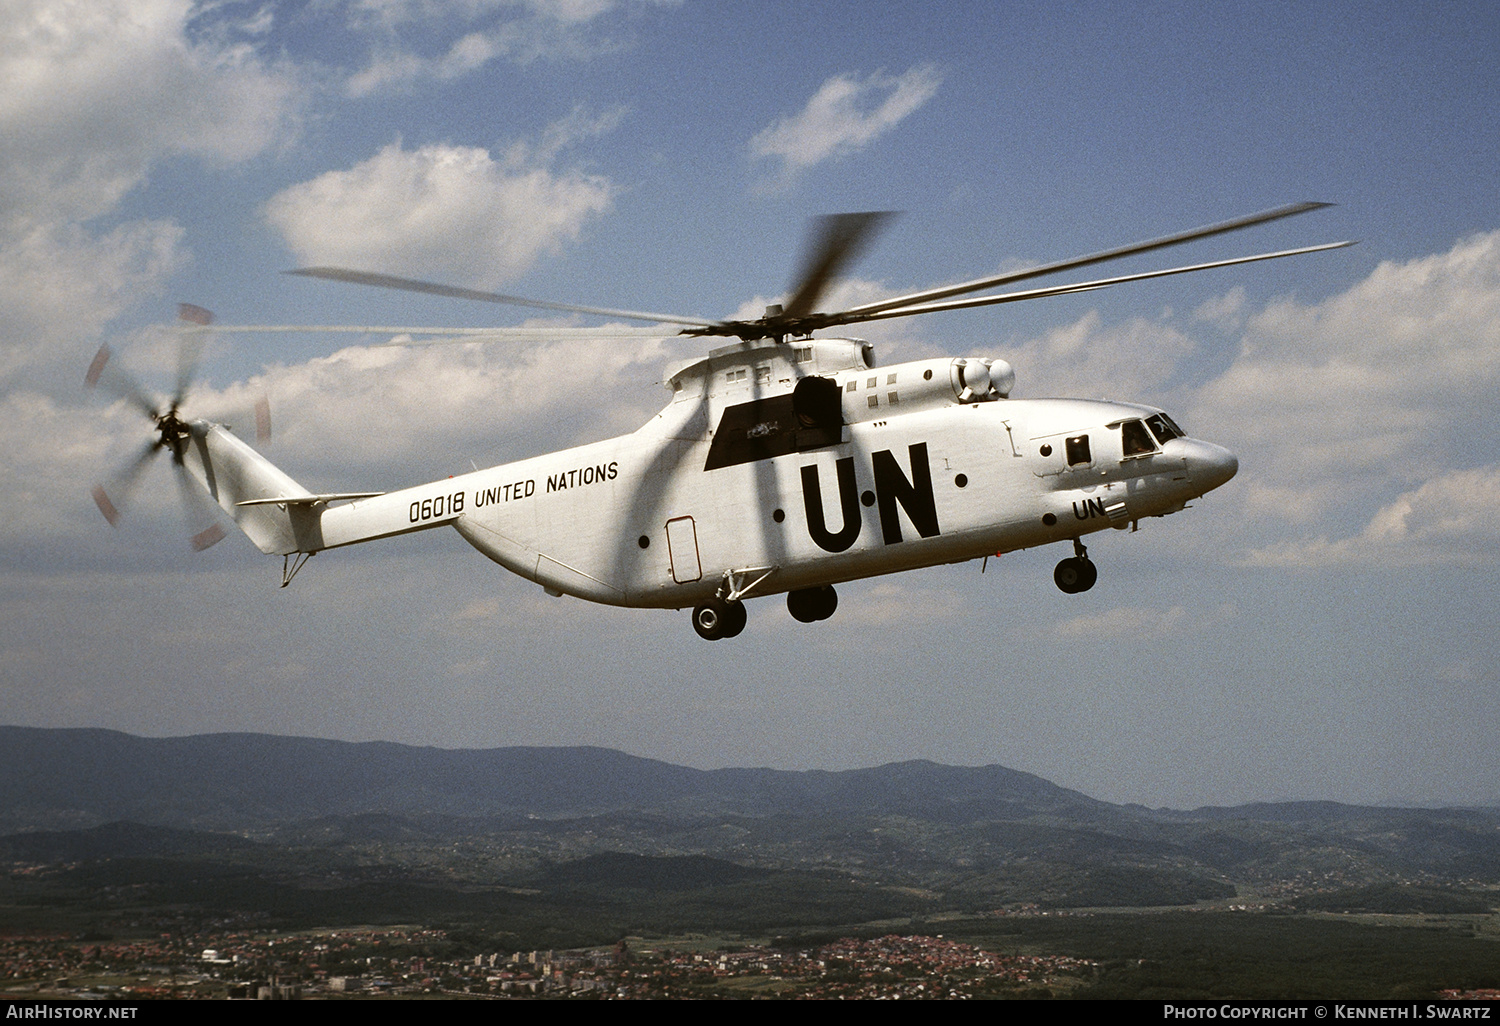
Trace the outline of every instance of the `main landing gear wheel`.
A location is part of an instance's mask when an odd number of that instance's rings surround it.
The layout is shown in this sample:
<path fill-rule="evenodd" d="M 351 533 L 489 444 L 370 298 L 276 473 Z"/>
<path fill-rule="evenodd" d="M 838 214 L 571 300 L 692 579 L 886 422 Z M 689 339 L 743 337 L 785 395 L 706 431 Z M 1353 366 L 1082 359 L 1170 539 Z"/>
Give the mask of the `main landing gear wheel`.
<path fill-rule="evenodd" d="M 828 619 L 836 610 L 838 601 L 835 589 L 829 585 L 819 587 L 787 592 L 787 603 L 788 609 L 793 618 L 805 624 Z"/>
<path fill-rule="evenodd" d="M 1092 588 L 1097 581 L 1097 567 L 1085 556 L 1067 558 L 1058 563 L 1054 572 L 1054 581 L 1063 593 L 1074 594 L 1084 592 Z"/>
<path fill-rule="evenodd" d="M 700 637 L 710 641 L 734 637 L 741 633 L 747 622 L 747 613 L 742 601 L 726 601 L 716 597 L 695 608 L 692 618 L 693 627 Z"/>

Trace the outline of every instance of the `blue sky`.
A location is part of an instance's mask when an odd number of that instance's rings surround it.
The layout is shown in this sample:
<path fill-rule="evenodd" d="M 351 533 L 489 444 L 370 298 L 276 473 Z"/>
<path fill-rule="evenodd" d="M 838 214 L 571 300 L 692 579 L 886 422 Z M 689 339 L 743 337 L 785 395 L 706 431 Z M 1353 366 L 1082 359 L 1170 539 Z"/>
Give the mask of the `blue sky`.
<path fill-rule="evenodd" d="M 247 730 L 449 746 L 599 744 L 686 764 L 842 768 L 905 759 L 1007 764 L 1111 800 L 1178 806 L 1296 798 L 1418 804 L 1500 804 L 1495 592 L 1500 492 L 1500 221 L 1493 163 L 1500 146 L 1500 18 L 1492 4 L 761 4 L 355 0 L 282 3 L 103 2 L 10 4 L 0 47 L 0 473 L 0 698 L 7 722 L 166 734 Z M 790 620 L 779 599 L 750 603 L 750 627 L 735 643 L 703 644 L 680 614 L 609 609 L 546 597 L 442 532 L 321 555 L 283 592 L 275 564 L 238 536 L 192 554 L 166 467 L 158 467 L 111 532 L 88 495 L 146 441 L 138 413 L 82 391 L 83 369 L 103 341 L 148 384 L 168 386 L 175 356 L 161 325 L 185 299 L 232 323 L 550 324 L 525 313 L 283 277 L 280 270 L 334 262 L 560 301 L 712 316 L 757 312 L 789 284 L 809 217 L 848 209 L 904 211 L 829 302 L 888 295 L 1102 248 L 1308 198 L 1338 207 L 1119 267 L 1124 271 L 1352 237 L 1357 248 L 1015 306 L 865 326 L 885 363 L 940 354 L 1004 356 L 1018 367 L 1018 395 L 1106 396 L 1167 406 L 1191 431 L 1239 453 L 1240 476 L 1184 513 L 1090 545 L 1102 577 L 1086 596 L 1055 591 L 1050 549 L 846 586 L 836 618 L 811 628 Z M 266 393 L 278 427 L 271 458 L 316 490 L 386 489 L 632 430 L 663 403 L 662 370 L 702 347 L 678 339 L 391 351 L 344 336 L 220 337 L 208 351 L 188 412 L 239 420 Z"/>

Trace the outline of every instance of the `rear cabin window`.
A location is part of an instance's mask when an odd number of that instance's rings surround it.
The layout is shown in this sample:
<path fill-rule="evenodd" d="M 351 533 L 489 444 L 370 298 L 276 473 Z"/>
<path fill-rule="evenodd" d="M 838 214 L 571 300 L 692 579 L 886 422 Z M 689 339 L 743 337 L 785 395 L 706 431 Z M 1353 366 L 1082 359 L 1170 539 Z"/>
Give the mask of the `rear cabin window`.
<path fill-rule="evenodd" d="M 1089 439 L 1087 435 L 1067 438 L 1065 442 L 1067 461 L 1070 466 L 1075 465 L 1092 463 Z"/>

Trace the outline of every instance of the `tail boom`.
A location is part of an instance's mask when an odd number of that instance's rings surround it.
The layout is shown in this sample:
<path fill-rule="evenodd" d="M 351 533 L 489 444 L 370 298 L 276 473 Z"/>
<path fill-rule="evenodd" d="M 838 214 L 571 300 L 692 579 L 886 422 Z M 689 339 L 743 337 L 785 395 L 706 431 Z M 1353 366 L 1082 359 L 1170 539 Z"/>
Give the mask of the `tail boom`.
<path fill-rule="evenodd" d="M 312 493 L 223 426 L 200 420 L 191 424 L 191 441 L 183 450 L 183 466 L 263 553 L 288 555 L 313 552 L 450 524 L 461 514 L 462 502 L 453 503 L 454 495 L 432 495 L 445 489 L 425 486 L 395 493 L 366 492 Z M 329 502 L 355 500 L 330 509 Z"/>

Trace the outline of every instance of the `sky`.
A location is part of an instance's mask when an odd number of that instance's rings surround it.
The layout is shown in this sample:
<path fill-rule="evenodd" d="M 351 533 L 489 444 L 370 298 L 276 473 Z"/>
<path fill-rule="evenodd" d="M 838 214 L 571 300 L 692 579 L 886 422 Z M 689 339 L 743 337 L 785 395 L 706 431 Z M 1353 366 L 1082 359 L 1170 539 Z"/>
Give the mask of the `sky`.
<path fill-rule="evenodd" d="M 912 759 L 1018 768 L 1108 801 L 1177 808 L 1297 799 L 1404 805 L 1500 805 L 1500 620 L 1496 599 L 1500 501 L 1500 116 L 1500 9 L 1489 3 L 708 3 L 701 0 L 250 0 L 12 0 L 0 5 L 0 664 L 0 721 L 39 727 L 106 727 L 154 737 L 240 730 L 436 746 L 599 745 L 694 767 L 852 768 Z M 113 530 L 89 498 L 144 446 L 150 425 L 135 408 L 82 386 L 100 344 L 146 385 L 169 393 L 176 375 L 175 303 L 198 303 L 226 323 L 562 326 L 603 323 L 283 276 L 292 267 L 330 263 L 563 302 L 714 317 L 755 315 L 791 284 L 811 217 L 859 209 L 902 212 L 827 300 L 833 308 L 1118 245 L 1305 199 L 1334 208 L 1112 266 L 1118 273 L 1351 238 L 1357 247 L 1036 302 L 859 326 L 884 363 L 946 355 L 1005 357 L 1017 368 L 1016 396 L 1108 397 L 1166 407 L 1191 433 L 1237 452 L 1240 474 L 1181 514 L 1089 539 L 1100 583 L 1067 597 L 1050 580 L 1063 545 L 844 585 L 833 620 L 797 624 L 779 597 L 748 602 L 749 628 L 735 641 L 701 642 L 683 612 L 624 610 L 557 598 L 493 565 L 447 530 L 319 554 L 284 591 L 278 564 L 238 534 L 195 554 L 166 460 L 151 469 Z M 216 335 L 206 350 L 185 412 L 244 425 L 265 394 L 277 429 L 267 455 L 313 491 L 387 490 L 632 431 L 665 404 L 664 372 L 703 343 L 663 338 L 416 348 L 374 347 L 388 335 Z"/>

